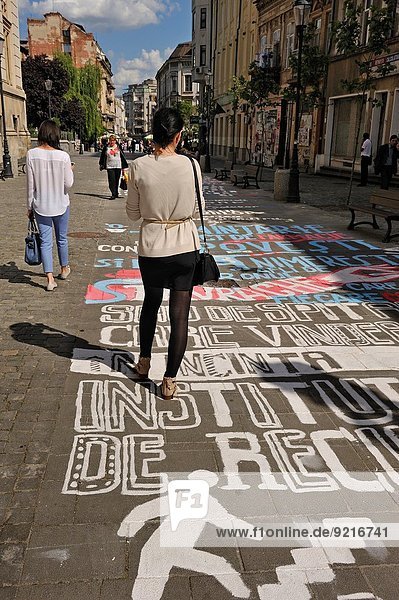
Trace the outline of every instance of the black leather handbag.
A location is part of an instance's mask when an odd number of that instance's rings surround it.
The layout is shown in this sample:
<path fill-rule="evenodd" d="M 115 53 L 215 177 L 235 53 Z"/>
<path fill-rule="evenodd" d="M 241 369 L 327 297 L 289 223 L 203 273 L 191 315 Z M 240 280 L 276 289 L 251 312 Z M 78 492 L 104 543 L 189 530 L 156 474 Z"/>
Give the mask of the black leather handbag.
<path fill-rule="evenodd" d="M 199 259 L 195 268 L 193 280 L 193 285 L 202 285 L 207 282 L 212 281 L 218 282 L 220 275 L 220 271 L 213 256 L 209 252 L 207 244 L 204 222 L 201 198 L 200 190 L 197 171 L 193 159 L 189 157 L 190 162 L 191 161 L 194 174 L 195 186 L 203 234 L 204 250 L 199 255 Z"/>

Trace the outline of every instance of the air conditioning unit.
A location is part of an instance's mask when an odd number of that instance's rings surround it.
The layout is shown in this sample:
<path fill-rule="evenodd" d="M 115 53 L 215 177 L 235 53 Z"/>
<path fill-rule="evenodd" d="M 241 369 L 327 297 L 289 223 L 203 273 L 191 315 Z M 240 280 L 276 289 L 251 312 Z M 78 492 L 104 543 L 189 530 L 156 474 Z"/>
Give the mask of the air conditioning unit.
<path fill-rule="evenodd" d="M 195 73 L 199 75 L 204 75 L 209 74 L 211 73 L 208 67 L 204 66 L 200 66 L 195 68 Z"/>

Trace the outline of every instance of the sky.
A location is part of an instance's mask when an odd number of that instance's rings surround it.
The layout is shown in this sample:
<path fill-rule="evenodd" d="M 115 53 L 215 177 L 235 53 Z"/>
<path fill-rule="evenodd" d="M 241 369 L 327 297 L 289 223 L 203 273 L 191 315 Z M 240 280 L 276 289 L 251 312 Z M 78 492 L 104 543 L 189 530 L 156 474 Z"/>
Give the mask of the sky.
<path fill-rule="evenodd" d="M 38 18 L 47 12 L 56 11 L 62 13 L 66 18 L 83 26 L 87 32 L 92 32 L 112 64 L 115 84 L 119 95 L 130 84 L 142 82 L 146 78 L 153 77 L 161 65 L 169 56 L 177 44 L 191 39 L 191 0 L 19 0 L 21 35 L 21 39 L 27 38 L 27 28 L 26 21 L 28 17 Z"/>

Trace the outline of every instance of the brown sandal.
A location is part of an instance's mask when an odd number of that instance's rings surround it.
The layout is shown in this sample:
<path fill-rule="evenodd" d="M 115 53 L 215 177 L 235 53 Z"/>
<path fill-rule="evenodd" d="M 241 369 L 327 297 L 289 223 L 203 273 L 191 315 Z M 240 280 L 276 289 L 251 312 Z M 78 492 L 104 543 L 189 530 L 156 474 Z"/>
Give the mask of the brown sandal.
<path fill-rule="evenodd" d="M 161 389 L 161 393 L 163 398 L 167 400 L 172 399 L 176 393 L 177 391 L 177 386 L 175 378 L 168 377 L 164 377 L 162 382 Z"/>

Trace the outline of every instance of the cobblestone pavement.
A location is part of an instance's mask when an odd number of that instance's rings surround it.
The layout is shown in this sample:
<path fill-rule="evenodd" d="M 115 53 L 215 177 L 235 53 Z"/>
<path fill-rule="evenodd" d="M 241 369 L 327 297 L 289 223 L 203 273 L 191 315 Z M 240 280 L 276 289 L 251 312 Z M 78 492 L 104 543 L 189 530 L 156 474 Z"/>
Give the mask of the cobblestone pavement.
<path fill-rule="evenodd" d="M 315 175 L 310 173 L 300 172 L 300 185 L 301 203 L 317 207 L 330 212 L 339 213 L 343 220 L 343 225 L 347 218 L 347 211 L 346 207 L 347 203 L 349 187 L 349 179 L 341 177 Z M 358 187 L 359 179 L 359 174 L 355 174 L 355 178 L 353 184 L 351 198 L 351 203 L 362 205 L 374 191 L 380 188 L 378 178 L 372 175 L 372 170 L 370 167 L 370 179 L 368 187 Z M 275 170 L 265 167 L 262 172 L 262 180 L 259 185 L 266 193 L 267 199 L 273 199 L 274 181 Z M 212 158 L 212 169 L 224 166 L 224 161 L 216 158 Z M 399 181 L 396 176 L 393 180 L 395 186 L 397 187 Z"/>
<path fill-rule="evenodd" d="M 123 199 L 110 202 L 104 174 L 99 174 L 94 156 L 77 157 L 70 232 L 72 275 L 51 294 L 44 291 L 45 276 L 22 261 L 25 231 L 24 177 L 1 183 L 1 271 L 0 508 L 1 600 L 105 600 L 177 600 L 249 598 L 260 600 L 397 600 L 399 555 L 397 543 L 386 540 L 383 525 L 398 522 L 399 482 L 398 474 L 399 330 L 398 308 L 399 250 L 397 244 L 381 244 L 382 232 L 366 228 L 349 233 L 344 229 L 348 218 L 307 206 L 276 203 L 262 190 L 241 190 L 209 178 L 205 182 L 209 242 L 222 270 L 222 282 L 194 290 L 188 349 L 181 371 L 178 397 L 168 403 L 160 398 L 158 386 L 164 369 L 168 330 L 165 306 L 160 311 L 150 381 L 136 382 L 131 366 L 137 355 L 137 322 L 142 295 L 136 253 L 138 228 L 127 221 Z M 155 498 L 165 492 L 166 474 L 189 474 L 199 469 L 211 488 L 207 518 L 181 523 L 173 535 L 168 520 L 158 519 L 168 511 Z M 349 536 L 328 548 L 313 537 L 310 547 L 293 539 L 268 542 L 263 533 L 246 540 L 218 538 L 212 525 L 234 527 L 237 520 L 260 527 L 314 523 L 347 527 Z M 365 539 L 364 528 L 382 524 L 371 546 Z M 179 492 L 182 505 L 191 498 L 186 486 Z M 328 180 L 331 192 L 341 189 L 335 180 Z"/>

